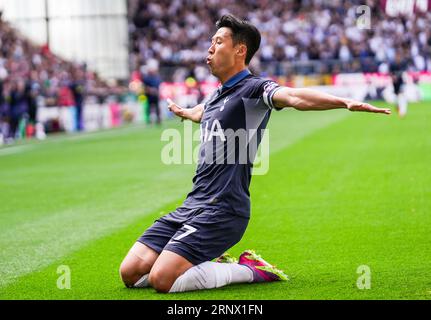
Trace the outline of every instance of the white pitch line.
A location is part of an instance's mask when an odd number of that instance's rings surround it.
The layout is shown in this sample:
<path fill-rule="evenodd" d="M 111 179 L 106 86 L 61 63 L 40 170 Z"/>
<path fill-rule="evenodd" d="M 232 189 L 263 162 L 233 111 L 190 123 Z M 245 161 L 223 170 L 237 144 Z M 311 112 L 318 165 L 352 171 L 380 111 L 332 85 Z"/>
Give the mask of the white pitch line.
<path fill-rule="evenodd" d="M 52 136 L 48 135 L 46 139 L 47 140 L 31 141 L 27 144 L 17 145 L 12 145 L 4 147 L 0 147 L 0 156 L 4 156 L 9 155 L 20 153 L 43 147 L 48 144 L 57 143 L 61 143 L 69 141 L 77 141 L 89 139 L 98 139 L 105 136 L 107 137 L 112 136 L 120 136 L 138 130 L 145 130 L 145 127 L 138 125 L 131 125 L 128 126 L 98 131 L 91 132 L 75 133 L 69 135 L 65 134 L 61 134 L 60 136 Z"/>
<path fill-rule="evenodd" d="M 15 154 L 30 150 L 34 149 L 34 146 L 32 145 L 22 145 L 18 146 L 12 146 L 1 148 L 0 149 L 0 156 L 4 156 L 8 155 Z"/>

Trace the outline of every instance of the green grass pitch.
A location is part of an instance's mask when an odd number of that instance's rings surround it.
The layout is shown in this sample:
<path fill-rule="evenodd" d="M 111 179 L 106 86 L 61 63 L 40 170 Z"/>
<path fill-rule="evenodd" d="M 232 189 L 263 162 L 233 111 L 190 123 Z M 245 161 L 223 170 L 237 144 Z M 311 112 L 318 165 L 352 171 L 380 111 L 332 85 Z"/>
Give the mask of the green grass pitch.
<path fill-rule="evenodd" d="M 251 185 L 252 217 L 245 236 L 230 252 L 236 256 L 249 247 L 255 249 L 267 260 L 285 271 L 292 278 L 289 282 L 234 285 L 212 290 L 170 295 L 156 293 L 153 289 L 125 289 L 120 280 L 118 270 L 120 262 L 138 236 L 159 216 L 172 210 L 180 204 L 191 187 L 194 165 L 163 165 L 160 160 L 162 130 L 171 127 L 180 128 L 180 121 L 167 121 L 161 129 L 132 126 L 95 133 L 52 137 L 42 142 L 32 141 L 0 149 L 0 299 L 431 299 L 431 104 L 411 104 L 406 118 L 335 110 L 324 112 L 299 112 L 291 109 L 273 113 L 270 125 L 270 170 L 265 176 L 254 176 Z M 67 265 L 71 272 L 71 289 L 57 289 L 57 267 Z M 361 290 L 357 288 L 358 268 L 362 265 L 369 266 L 371 274 L 371 288 Z"/>

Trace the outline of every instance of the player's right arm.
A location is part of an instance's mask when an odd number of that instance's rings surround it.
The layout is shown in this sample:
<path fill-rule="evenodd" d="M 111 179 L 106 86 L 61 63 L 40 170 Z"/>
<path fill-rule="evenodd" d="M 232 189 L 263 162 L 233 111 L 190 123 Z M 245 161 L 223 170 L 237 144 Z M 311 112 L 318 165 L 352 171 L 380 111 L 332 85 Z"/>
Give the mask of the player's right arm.
<path fill-rule="evenodd" d="M 181 108 L 170 99 L 169 98 L 167 99 L 168 105 L 168 109 L 172 112 L 179 117 L 183 119 L 187 119 L 197 123 L 200 123 L 203 114 L 204 108 L 204 104 L 199 104 L 192 108 Z"/>

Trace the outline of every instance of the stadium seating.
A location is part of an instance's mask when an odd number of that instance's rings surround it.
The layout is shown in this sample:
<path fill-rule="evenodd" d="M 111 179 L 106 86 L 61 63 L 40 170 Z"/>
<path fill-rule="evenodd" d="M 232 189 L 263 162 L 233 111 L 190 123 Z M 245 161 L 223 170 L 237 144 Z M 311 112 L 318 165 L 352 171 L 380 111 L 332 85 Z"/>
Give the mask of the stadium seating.
<path fill-rule="evenodd" d="M 24 117 L 29 123 L 36 124 L 36 107 L 45 106 L 76 106 L 77 95 L 82 95 L 84 91 L 88 94 L 102 99 L 118 89 L 110 87 L 93 72 L 87 69 L 85 64 L 80 64 L 65 60 L 51 52 L 48 46 L 40 46 L 33 43 L 8 23 L 2 20 L 0 11 L 0 134 L 6 139 L 25 135 L 26 129 L 22 121 Z"/>
<path fill-rule="evenodd" d="M 386 72 L 397 51 L 410 58 L 410 70 L 415 71 L 431 70 L 431 13 L 418 13 L 414 16 L 394 17 L 388 16 L 381 7 L 381 1 L 366 1 L 370 9 L 369 28 L 358 29 L 357 25 L 361 12 L 356 10 L 364 1 L 341 1 L 307 0 L 299 1 L 285 0 L 275 1 L 189 0 L 185 3 L 179 0 L 130 0 L 129 5 L 131 20 L 131 61 L 135 62 L 137 68 L 148 59 L 153 58 L 161 61 L 164 68 L 181 65 L 193 67 L 202 63 L 209 47 L 210 32 L 214 32 L 215 21 L 223 14 L 229 12 L 253 22 L 262 33 L 262 42 L 257 61 L 253 63 L 264 65 L 261 69 L 273 75 L 280 75 L 289 72 L 297 74 L 352 72 Z M 174 73 L 169 71 L 166 75 Z"/>

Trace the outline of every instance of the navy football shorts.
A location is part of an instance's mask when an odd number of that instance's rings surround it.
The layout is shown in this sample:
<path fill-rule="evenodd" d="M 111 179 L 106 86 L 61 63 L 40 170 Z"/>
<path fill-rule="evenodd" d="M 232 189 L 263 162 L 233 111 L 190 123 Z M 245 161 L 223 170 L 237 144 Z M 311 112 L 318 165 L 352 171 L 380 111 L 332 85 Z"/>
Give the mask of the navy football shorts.
<path fill-rule="evenodd" d="M 244 217 L 212 209 L 191 209 L 180 207 L 174 211 L 156 220 L 152 226 L 144 232 L 144 233 L 137 241 L 142 243 L 159 253 L 165 250 L 171 251 L 180 255 L 195 265 L 211 260 L 219 256 L 240 241 L 245 231 L 249 221 L 249 218 Z"/>

